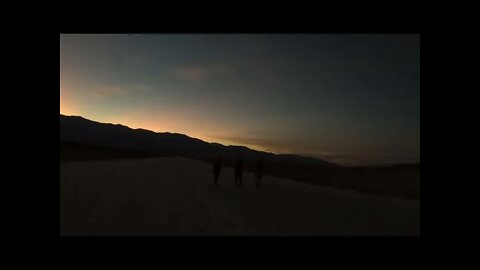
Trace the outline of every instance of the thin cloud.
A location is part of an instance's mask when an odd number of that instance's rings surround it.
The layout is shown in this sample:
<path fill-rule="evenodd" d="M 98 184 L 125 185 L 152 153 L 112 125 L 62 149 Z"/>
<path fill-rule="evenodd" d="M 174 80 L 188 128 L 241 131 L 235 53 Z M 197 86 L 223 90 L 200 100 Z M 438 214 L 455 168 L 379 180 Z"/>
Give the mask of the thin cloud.
<path fill-rule="evenodd" d="M 230 73 L 234 70 L 230 65 L 222 64 L 216 64 L 208 66 L 186 66 L 178 67 L 173 69 L 173 75 L 178 79 L 189 82 L 202 82 L 217 76 L 226 74 Z"/>
<path fill-rule="evenodd" d="M 210 73 L 208 69 L 200 67 L 179 67 L 181 68 L 176 68 L 174 71 L 174 75 L 179 79 L 191 82 L 196 82 L 203 81 L 209 77 Z"/>
<path fill-rule="evenodd" d="M 120 94 L 118 93 L 122 93 L 122 89 L 119 85 L 111 84 L 101 84 L 99 85 L 98 85 L 94 88 L 93 95 L 99 98 L 102 98 L 110 96 Z"/>
<path fill-rule="evenodd" d="M 93 95 L 98 98 L 103 98 L 121 95 L 132 93 L 138 94 L 139 93 L 143 93 L 151 91 L 151 87 L 147 85 L 141 84 L 134 84 L 136 83 L 128 84 L 114 84 L 116 83 L 110 84 L 99 83 L 94 86 Z"/>

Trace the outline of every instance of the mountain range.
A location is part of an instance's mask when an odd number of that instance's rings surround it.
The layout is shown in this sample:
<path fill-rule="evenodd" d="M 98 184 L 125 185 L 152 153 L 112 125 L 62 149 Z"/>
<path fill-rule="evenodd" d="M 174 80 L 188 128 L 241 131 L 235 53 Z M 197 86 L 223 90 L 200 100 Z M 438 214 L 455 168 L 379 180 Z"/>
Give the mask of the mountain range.
<path fill-rule="evenodd" d="M 181 156 L 204 160 L 212 160 L 218 157 L 230 161 L 239 157 L 248 162 L 262 159 L 274 162 L 280 162 L 297 163 L 322 166 L 339 166 L 323 160 L 303 156 L 287 154 L 277 154 L 255 150 L 242 146 L 227 146 L 217 143 L 210 143 L 182 134 L 166 132 L 155 132 L 143 129 L 133 129 L 119 124 L 101 123 L 78 116 L 67 116 L 60 114 L 60 141 L 70 143 L 74 143 L 95 146 L 130 150 L 167 156 Z"/>
<path fill-rule="evenodd" d="M 155 132 L 143 129 L 134 129 L 118 124 L 99 123 L 79 116 L 70 116 L 60 115 L 60 161 L 102 159 L 165 157 L 170 156 L 179 156 L 213 163 L 217 158 L 221 158 L 222 167 L 233 167 L 236 159 L 240 157 L 244 160 L 244 170 L 251 172 L 255 171 L 257 161 L 262 158 L 265 164 L 264 173 L 268 175 L 295 180 L 312 184 L 359 191 L 385 194 L 418 199 L 420 195 L 420 164 L 399 165 L 384 167 L 350 167 L 342 166 L 322 160 L 304 156 L 288 154 L 277 154 L 255 150 L 242 146 L 227 146 L 217 143 L 210 143 L 182 134 L 163 132 Z"/>

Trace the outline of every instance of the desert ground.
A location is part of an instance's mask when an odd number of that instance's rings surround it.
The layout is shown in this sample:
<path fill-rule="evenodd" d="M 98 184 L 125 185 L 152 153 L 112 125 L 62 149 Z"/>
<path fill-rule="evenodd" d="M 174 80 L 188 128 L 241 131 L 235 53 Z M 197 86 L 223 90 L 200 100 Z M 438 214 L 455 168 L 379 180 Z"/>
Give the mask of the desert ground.
<path fill-rule="evenodd" d="M 65 236 L 296 236 L 300 235 L 315 236 L 399 236 L 420 234 L 420 200 L 404 199 L 386 195 L 368 194 L 313 185 L 276 177 L 264 176 L 261 189 L 256 189 L 254 183 L 254 175 L 250 173 L 243 173 L 243 188 L 233 188 L 233 169 L 223 168 L 220 175 L 218 187 L 213 184 L 212 164 L 181 157 L 164 157 L 160 158 L 60 162 L 60 235 Z"/>

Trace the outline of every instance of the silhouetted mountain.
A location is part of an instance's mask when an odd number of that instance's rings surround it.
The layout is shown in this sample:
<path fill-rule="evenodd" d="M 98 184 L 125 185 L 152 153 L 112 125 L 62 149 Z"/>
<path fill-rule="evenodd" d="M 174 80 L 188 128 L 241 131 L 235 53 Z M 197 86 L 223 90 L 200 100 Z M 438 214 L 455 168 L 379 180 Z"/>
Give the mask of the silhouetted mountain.
<path fill-rule="evenodd" d="M 399 165 L 379 167 L 346 167 L 309 157 L 287 154 L 281 155 L 253 150 L 243 146 L 226 146 L 216 143 L 209 143 L 182 134 L 172 133 L 159 133 L 143 129 L 132 129 L 122 125 L 106 124 L 93 121 L 77 116 L 68 116 L 60 115 L 60 146 L 61 160 L 115 159 L 120 158 L 143 158 L 163 156 L 181 156 L 213 163 L 218 156 L 222 158 L 221 163 L 223 167 L 233 167 L 236 159 L 241 156 L 244 161 L 244 170 L 254 172 L 256 163 L 261 157 L 265 162 L 264 174 L 318 185 L 331 186 L 344 189 L 352 189 L 357 191 L 387 194 L 411 198 L 420 198 L 420 164 Z"/>
<path fill-rule="evenodd" d="M 123 149 L 163 155 L 176 155 L 206 160 L 210 160 L 220 156 L 228 160 L 232 160 L 240 156 L 246 161 L 252 161 L 261 158 L 271 161 L 326 166 L 339 166 L 332 163 L 312 158 L 295 155 L 280 155 L 259 151 L 253 150 L 243 146 L 226 146 L 216 143 L 210 143 L 182 134 L 165 132 L 164 134 L 143 129 L 132 129 L 122 125 L 101 123 L 89 120 L 79 116 L 68 116 L 60 115 L 60 140 L 69 143 L 76 143 L 94 146 Z"/>

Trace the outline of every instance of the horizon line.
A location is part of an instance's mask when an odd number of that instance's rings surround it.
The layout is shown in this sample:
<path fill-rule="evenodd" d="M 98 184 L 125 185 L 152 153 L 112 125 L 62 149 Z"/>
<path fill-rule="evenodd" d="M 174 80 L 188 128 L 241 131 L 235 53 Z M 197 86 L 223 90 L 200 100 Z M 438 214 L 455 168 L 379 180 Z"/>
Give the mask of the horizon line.
<path fill-rule="evenodd" d="M 78 117 L 90 121 L 102 124 L 106 124 L 117 125 L 123 126 L 133 130 L 144 130 L 160 134 L 163 133 L 182 135 L 192 139 L 199 140 L 205 143 L 213 144 L 217 144 L 221 145 L 225 147 L 244 147 L 250 150 L 261 152 L 269 154 L 280 155 L 297 155 L 295 156 L 310 158 L 330 163 L 338 166 L 349 167 L 385 167 L 403 165 L 419 165 L 420 161 L 416 162 L 406 163 L 377 163 L 361 164 L 343 163 L 339 163 L 335 161 L 331 161 L 323 157 L 321 158 L 312 155 L 301 153 L 287 153 L 268 151 L 264 150 L 256 149 L 250 146 L 242 145 L 226 145 L 215 141 L 211 142 L 196 137 L 192 137 L 184 133 L 173 132 L 165 131 L 156 131 L 148 129 L 142 128 L 134 128 L 121 123 L 111 123 L 101 122 L 84 117 L 80 115 L 72 115 L 62 114 L 60 111 L 60 116 L 71 117 Z"/>

